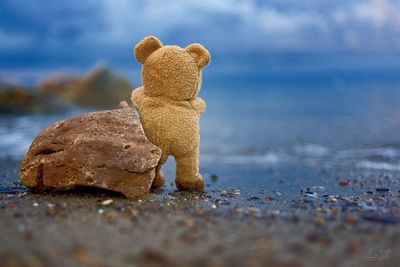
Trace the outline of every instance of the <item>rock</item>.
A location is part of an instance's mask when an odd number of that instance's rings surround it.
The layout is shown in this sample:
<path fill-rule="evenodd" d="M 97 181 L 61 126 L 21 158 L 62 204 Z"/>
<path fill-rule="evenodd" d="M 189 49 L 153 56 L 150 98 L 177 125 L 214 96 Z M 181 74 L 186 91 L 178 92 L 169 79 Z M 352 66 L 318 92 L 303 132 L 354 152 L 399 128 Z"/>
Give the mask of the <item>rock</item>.
<path fill-rule="evenodd" d="M 117 106 L 119 102 L 126 99 L 130 99 L 132 88 L 129 82 L 123 77 L 113 72 L 105 67 L 100 67 L 82 78 L 68 75 L 57 75 L 41 82 L 38 86 L 38 92 L 45 95 L 55 96 L 67 103 L 90 108 L 113 108 Z"/>
<path fill-rule="evenodd" d="M 138 117 L 132 108 L 94 112 L 85 114 L 51 125 L 36 137 L 30 147 L 21 165 L 20 174 L 21 180 L 27 187 L 39 190 L 61 190 L 70 189 L 82 186 L 91 186 L 120 192 L 129 198 L 136 198 L 144 196 L 148 193 L 155 175 L 155 168 L 160 158 L 161 150 L 149 142 L 145 136 Z"/>
<path fill-rule="evenodd" d="M 0 91 L 0 105 L 3 106 L 21 106 L 21 107 L 27 104 L 29 104 L 31 95 L 26 91 L 20 88 L 12 88 Z"/>
<path fill-rule="evenodd" d="M 0 111 L 5 112 L 20 108 L 30 104 L 31 100 L 31 96 L 29 92 L 25 90 L 21 87 L 10 83 L 3 80 L 0 80 Z"/>
<path fill-rule="evenodd" d="M 10 114 L 33 113 L 43 113 L 63 111 L 66 107 L 54 99 L 46 96 L 35 94 L 35 93 L 20 86 L 9 83 L 0 79 L 0 114 Z"/>
<path fill-rule="evenodd" d="M 0 115 L 14 114 L 18 115 L 29 114 L 48 114 L 63 113 L 67 111 L 69 107 L 65 103 L 61 102 L 57 99 L 49 97 L 34 94 L 30 92 L 25 92 L 23 91 L 17 92 L 9 92 L 4 96 L 0 91 Z M 5 97 L 5 102 L 2 102 L 2 97 Z"/>
<path fill-rule="evenodd" d="M 84 107 L 95 108 L 113 108 L 117 106 L 120 101 L 130 99 L 132 87 L 126 79 L 119 75 L 103 67 L 94 71 L 78 82 L 71 81 L 67 89 L 59 95 L 66 102 Z"/>
<path fill-rule="evenodd" d="M 73 90 L 74 87 L 78 86 L 82 79 L 78 77 L 75 77 L 67 75 L 64 75 L 60 74 L 62 75 L 57 75 L 49 78 L 41 82 L 38 86 L 38 92 L 42 94 L 46 94 L 60 97 L 64 94 L 69 90 Z"/>

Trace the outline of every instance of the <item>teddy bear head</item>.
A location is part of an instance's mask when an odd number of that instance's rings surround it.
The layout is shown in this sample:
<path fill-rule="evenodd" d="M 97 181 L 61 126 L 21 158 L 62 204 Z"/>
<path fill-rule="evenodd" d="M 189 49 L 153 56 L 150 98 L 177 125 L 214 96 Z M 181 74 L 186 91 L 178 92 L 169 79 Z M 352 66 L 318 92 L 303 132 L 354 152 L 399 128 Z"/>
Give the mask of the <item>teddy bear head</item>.
<path fill-rule="evenodd" d="M 142 81 L 146 95 L 154 97 L 166 97 L 175 100 L 180 101 L 192 99 L 198 95 L 201 85 L 201 70 L 210 63 L 210 54 L 201 44 L 192 44 L 185 48 L 174 46 L 163 46 L 160 40 L 153 36 L 148 36 L 136 45 L 134 52 L 136 58 L 142 65 Z"/>

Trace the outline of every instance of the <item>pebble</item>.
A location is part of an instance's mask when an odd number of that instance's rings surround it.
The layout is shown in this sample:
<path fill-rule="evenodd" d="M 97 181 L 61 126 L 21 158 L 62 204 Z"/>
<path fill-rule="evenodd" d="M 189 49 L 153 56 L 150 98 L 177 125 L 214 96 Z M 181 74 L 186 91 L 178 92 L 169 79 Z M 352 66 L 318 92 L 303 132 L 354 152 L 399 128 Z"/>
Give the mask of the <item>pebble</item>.
<path fill-rule="evenodd" d="M 369 211 L 375 211 L 379 208 L 378 207 L 370 202 L 369 204 L 366 200 L 366 202 L 359 202 L 358 205 L 362 210 Z"/>
<path fill-rule="evenodd" d="M 52 216 L 50 217 L 54 217 L 59 214 L 59 209 L 58 209 L 54 207 L 48 207 L 46 211 L 47 215 Z"/>
<path fill-rule="evenodd" d="M 36 202 L 34 202 L 33 205 L 34 207 L 38 207 L 40 205 Z"/>
<path fill-rule="evenodd" d="M 193 228 L 195 224 L 193 219 L 189 219 L 185 221 L 185 226 L 190 229 L 191 228 Z"/>
<path fill-rule="evenodd" d="M 237 195 L 232 192 L 222 191 L 220 195 L 222 196 L 220 197 L 224 197 L 233 198 L 237 196 Z"/>
<path fill-rule="evenodd" d="M 15 217 L 13 218 L 21 217 L 22 215 L 22 214 L 18 212 L 13 210 L 10 210 L 6 212 L 6 215 L 9 217 Z"/>
<path fill-rule="evenodd" d="M 256 216 L 260 215 L 260 209 L 254 207 L 250 207 L 249 209 L 248 207 L 248 214 L 251 216 Z"/>
<path fill-rule="evenodd" d="M 313 186 L 311 189 L 315 191 L 317 191 L 321 192 L 325 191 L 325 187 L 321 186 Z"/>
<path fill-rule="evenodd" d="M 71 255 L 74 260 L 81 263 L 87 263 L 89 256 L 88 250 L 83 247 L 80 245 L 79 245 L 76 247 L 72 249 L 74 250 L 70 253 L 73 255 Z"/>
<path fill-rule="evenodd" d="M 113 203 L 113 199 L 107 199 L 101 202 L 103 203 L 100 203 L 104 206 L 105 206 L 109 205 Z"/>
<path fill-rule="evenodd" d="M 144 266 L 150 266 L 148 265 L 155 266 L 174 266 L 177 264 L 174 264 L 170 258 L 161 251 L 148 248 L 144 248 L 139 255 L 139 259 L 141 259 L 142 263 L 143 264 L 138 264 Z"/>
<path fill-rule="evenodd" d="M 118 213 L 117 212 L 112 210 L 113 211 L 108 211 L 105 215 L 106 218 L 111 221 L 111 220 L 115 220 L 118 216 Z"/>
<path fill-rule="evenodd" d="M 272 209 L 272 213 L 271 211 L 272 215 L 278 216 L 276 215 L 278 215 L 282 212 L 279 211 L 281 210 L 275 209 L 273 211 Z"/>
<path fill-rule="evenodd" d="M 380 187 L 378 188 L 374 189 L 378 192 L 389 192 L 389 188 Z"/>
<path fill-rule="evenodd" d="M 244 212 L 245 211 L 241 208 L 239 207 L 235 207 L 237 208 L 234 208 L 234 211 L 239 214 L 243 214 Z"/>
<path fill-rule="evenodd" d="M 310 191 L 306 191 L 305 193 L 304 191 L 304 196 L 305 196 L 313 198 L 317 198 L 318 197 L 318 193 Z"/>
<path fill-rule="evenodd" d="M 272 192 L 277 195 L 281 195 L 283 194 L 278 191 L 274 190 Z"/>
<path fill-rule="evenodd" d="M 314 226 L 318 228 L 322 228 L 325 224 L 325 223 L 324 219 L 320 218 L 318 218 L 314 220 Z"/>
<path fill-rule="evenodd" d="M 333 203 L 337 203 L 338 201 L 336 197 L 334 196 L 329 196 L 329 201 Z"/>
<path fill-rule="evenodd" d="M 306 236 L 306 240 L 310 242 L 318 244 L 323 247 L 327 247 L 328 246 L 332 243 L 332 239 L 327 235 L 315 232 L 312 232 Z"/>
<path fill-rule="evenodd" d="M 139 212 L 138 210 L 134 209 L 130 209 L 130 211 L 129 212 L 132 217 L 134 217 L 138 216 Z"/>
<path fill-rule="evenodd" d="M 272 197 L 268 196 L 266 196 L 264 200 L 265 203 L 269 203 L 274 199 Z"/>
<path fill-rule="evenodd" d="M 211 174 L 211 181 L 214 183 L 218 181 L 218 176 L 215 174 Z"/>
<path fill-rule="evenodd" d="M 309 204 L 313 204 L 314 202 L 313 201 L 309 199 L 305 199 L 304 202 L 304 203 Z"/>
<path fill-rule="evenodd" d="M 15 203 L 11 203 L 7 205 L 7 207 L 8 209 L 12 209 L 17 207 Z"/>
<path fill-rule="evenodd" d="M 346 223 L 353 225 L 356 225 L 358 222 L 353 216 L 349 215 L 345 218 Z"/>

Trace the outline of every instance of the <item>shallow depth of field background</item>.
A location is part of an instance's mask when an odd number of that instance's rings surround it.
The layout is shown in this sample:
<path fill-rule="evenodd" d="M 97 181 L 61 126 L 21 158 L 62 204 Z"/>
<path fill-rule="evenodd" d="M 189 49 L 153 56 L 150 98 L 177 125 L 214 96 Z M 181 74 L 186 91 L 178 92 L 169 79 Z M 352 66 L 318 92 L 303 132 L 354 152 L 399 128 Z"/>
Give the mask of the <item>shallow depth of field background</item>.
<path fill-rule="evenodd" d="M 202 43 L 212 53 L 212 63 L 204 70 L 201 96 L 208 102 L 208 108 L 201 122 L 202 127 L 201 159 L 204 164 L 210 163 L 259 166 L 269 168 L 277 164 L 302 161 L 306 164 L 332 164 L 336 166 L 355 166 L 359 168 L 396 170 L 400 168 L 400 2 L 380 0 L 354 1 L 297 1 L 293 0 L 263 1 L 206 0 L 198 1 L 40 1 L 0 0 L 0 78 L 33 91 L 38 83 L 54 75 L 85 75 L 98 66 L 104 66 L 125 76 L 131 83 L 133 88 L 141 85 L 140 66 L 133 57 L 133 46 L 147 35 L 156 35 L 165 44 L 174 44 L 184 47 L 195 42 Z M 62 113 L 0 115 L 0 157 L 20 160 L 36 134 L 49 124 L 87 110 L 72 109 Z"/>

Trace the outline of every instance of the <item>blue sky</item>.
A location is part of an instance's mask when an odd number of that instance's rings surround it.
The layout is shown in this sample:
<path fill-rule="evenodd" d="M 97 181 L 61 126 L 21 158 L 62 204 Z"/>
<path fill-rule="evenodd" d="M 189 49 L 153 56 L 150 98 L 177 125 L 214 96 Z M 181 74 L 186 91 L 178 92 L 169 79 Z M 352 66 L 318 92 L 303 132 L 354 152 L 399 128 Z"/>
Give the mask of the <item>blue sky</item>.
<path fill-rule="evenodd" d="M 106 63 L 115 69 L 129 75 L 132 80 L 138 81 L 140 67 L 133 59 L 132 51 L 134 44 L 147 35 L 156 35 L 166 44 L 176 44 L 183 46 L 199 41 L 211 51 L 213 59 L 209 72 L 216 75 L 243 73 L 253 73 L 296 72 L 332 69 L 390 69 L 396 71 L 400 69 L 400 1 L 374 0 L 337 0 L 333 1 L 319 0 L 274 0 L 270 1 L 234 0 L 169 1 L 97 0 L 80 1 L 42 0 L 0 0 L 0 75 L 21 82 L 35 81 L 51 74 L 63 72 L 78 73 L 86 72 L 97 64 Z"/>

